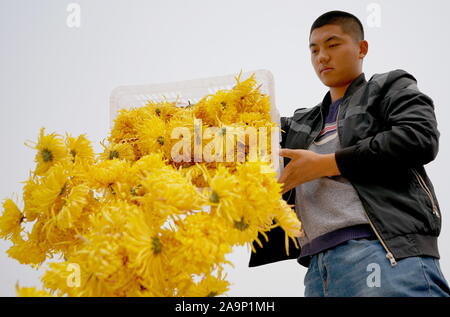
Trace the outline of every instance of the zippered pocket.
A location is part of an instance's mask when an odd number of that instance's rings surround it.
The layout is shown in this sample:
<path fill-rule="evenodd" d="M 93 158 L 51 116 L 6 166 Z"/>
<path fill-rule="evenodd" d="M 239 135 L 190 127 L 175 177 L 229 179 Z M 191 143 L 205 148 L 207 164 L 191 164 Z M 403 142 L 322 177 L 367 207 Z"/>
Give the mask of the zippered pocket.
<path fill-rule="evenodd" d="M 436 204 L 432 194 L 426 183 L 419 173 L 413 168 L 412 167 L 412 171 L 416 178 L 420 186 L 424 192 L 425 192 L 429 199 L 431 203 L 432 209 L 433 214 L 438 218 L 440 218 L 440 215 Z"/>

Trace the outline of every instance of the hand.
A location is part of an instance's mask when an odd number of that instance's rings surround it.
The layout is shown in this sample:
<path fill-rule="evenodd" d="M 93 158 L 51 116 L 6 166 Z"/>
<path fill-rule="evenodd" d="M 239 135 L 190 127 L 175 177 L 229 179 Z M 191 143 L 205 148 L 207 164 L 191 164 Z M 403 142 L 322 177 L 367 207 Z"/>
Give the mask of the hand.
<path fill-rule="evenodd" d="M 330 154 L 318 154 L 312 151 L 300 149 L 281 149 L 278 155 L 285 157 L 289 157 L 291 160 L 287 166 L 285 167 L 278 180 L 278 182 L 283 184 L 282 194 L 303 183 L 322 177 L 340 175 L 340 172 L 337 166 L 334 153 Z"/>

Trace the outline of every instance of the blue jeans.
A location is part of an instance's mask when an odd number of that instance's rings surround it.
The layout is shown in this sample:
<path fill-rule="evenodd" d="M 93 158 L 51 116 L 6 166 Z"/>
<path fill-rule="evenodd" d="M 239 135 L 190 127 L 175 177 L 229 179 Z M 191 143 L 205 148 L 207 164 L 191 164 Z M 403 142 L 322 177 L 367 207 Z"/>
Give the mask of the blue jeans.
<path fill-rule="evenodd" d="M 397 265 L 392 266 L 386 256 L 386 251 L 377 239 L 354 239 L 312 256 L 304 281 L 305 287 L 305 296 L 357 297 L 366 296 L 404 296 L 413 297 L 450 296 L 450 289 L 441 271 L 438 259 L 431 257 L 411 257 L 397 260 Z"/>

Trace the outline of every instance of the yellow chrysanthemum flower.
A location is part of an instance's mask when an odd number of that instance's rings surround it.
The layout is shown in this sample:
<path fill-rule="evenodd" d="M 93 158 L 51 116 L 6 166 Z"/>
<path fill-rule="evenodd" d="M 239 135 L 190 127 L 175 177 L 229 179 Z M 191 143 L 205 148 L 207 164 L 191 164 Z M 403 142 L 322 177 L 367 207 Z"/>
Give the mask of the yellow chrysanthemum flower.
<path fill-rule="evenodd" d="M 133 161 L 135 160 L 135 154 L 134 149 L 132 144 L 124 142 L 125 143 L 114 143 L 107 145 L 103 142 L 100 142 L 104 149 L 104 150 L 98 157 L 101 161 L 118 159 L 122 160 Z"/>
<path fill-rule="evenodd" d="M 304 233 L 302 229 L 301 224 L 297 217 L 295 212 L 291 208 L 284 200 L 279 200 L 280 208 L 276 209 L 276 213 L 275 220 L 278 225 L 282 227 L 285 232 L 285 246 L 287 255 L 289 255 L 289 239 L 290 237 L 298 249 L 296 237 L 300 237 L 304 235 Z"/>
<path fill-rule="evenodd" d="M 15 202 L 10 199 L 5 199 L 3 202 L 3 211 L 0 217 L 0 238 L 7 239 L 20 235 L 21 229 L 21 224 L 24 218 L 23 214 L 17 206 Z"/>
<path fill-rule="evenodd" d="M 46 250 L 43 250 L 39 244 L 33 241 L 18 240 L 7 250 L 7 254 L 12 258 L 16 259 L 18 261 L 22 264 L 29 264 L 33 266 L 41 264 L 45 260 L 46 256 Z"/>
<path fill-rule="evenodd" d="M 216 265 L 233 264 L 225 259 L 225 255 L 233 251 L 228 241 L 229 232 L 224 219 L 212 216 L 206 212 L 199 212 L 189 216 L 181 223 L 179 223 L 179 227 L 175 234 L 176 240 L 180 242 L 177 253 L 172 256 L 173 265 L 182 266 L 184 271 L 193 274 L 199 274 L 203 273 L 207 274 L 213 271 Z M 185 255 L 189 255 L 189 261 Z"/>
<path fill-rule="evenodd" d="M 69 159 L 69 153 L 67 148 L 62 137 L 55 133 L 44 135 L 45 128 L 41 128 L 39 137 L 37 143 L 30 141 L 24 144 L 38 151 L 35 157 L 35 162 L 37 163 L 35 171 L 35 175 L 43 175 L 54 165 L 59 162 L 67 162 Z"/>
<path fill-rule="evenodd" d="M 162 102 L 157 103 L 149 100 L 146 106 L 150 113 L 157 116 L 166 122 L 170 121 L 175 115 L 184 110 L 174 105 L 174 103 L 166 102 Z"/>
<path fill-rule="evenodd" d="M 72 162 L 76 162 L 79 160 L 83 160 L 90 164 L 94 163 L 94 152 L 92 148 L 91 143 L 84 134 L 79 136 L 76 138 L 72 137 L 70 134 L 66 134 L 65 142 L 71 156 Z"/>
<path fill-rule="evenodd" d="M 145 155 L 156 152 L 161 151 L 170 136 L 167 132 L 166 125 L 165 121 L 161 118 L 155 115 L 144 122 L 142 122 L 139 126 L 137 134 L 137 141 L 136 141 L 142 155 Z"/>
<path fill-rule="evenodd" d="M 67 198 L 63 198 L 63 205 L 56 217 L 56 221 L 57 225 L 60 229 L 65 229 L 69 228 L 74 227 L 74 222 L 78 220 L 82 213 L 83 209 L 88 203 L 88 197 L 90 188 L 86 185 L 79 185 L 72 188 L 69 193 Z"/>
<path fill-rule="evenodd" d="M 198 167 L 198 164 L 184 168 L 180 168 L 180 171 L 183 176 L 195 186 L 199 188 L 201 188 L 208 187 L 207 178 L 206 178 L 202 169 Z"/>
<path fill-rule="evenodd" d="M 80 268 L 76 262 L 71 263 L 65 262 L 57 262 L 55 263 L 49 263 L 47 269 L 41 278 L 43 286 L 56 296 L 64 296 L 66 295 L 71 297 L 84 296 L 82 295 L 89 296 L 90 294 L 86 294 L 86 289 L 85 285 L 91 280 L 95 281 L 90 286 L 94 287 L 93 289 L 99 289 L 100 286 L 91 275 Z M 91 289 L 87 288 L 90 292 Z"/>
<path fill-rule="evenodd" d="M 213 297 L 221 295 L 225 293 L 229 290 L 230 284 L 226 279 L 227 275 L 220 270 L 217 274 L 217 277 L 213 275 L 208 275 L 203 278 L 199 283 L 194 285 L 190 290 L 187 296 L 192 297 Z"/>
<path fill-rule="evenodd" d="M 173 256 L 173 251 L 177 249 L 177 241 L 173 238 L 173 234 L 168 230 L 162 230 L 151 223 L 149 224 L 144 214 L 137 209 L 134 213 L 130 214 L 126 224 L 125 223 L 124 244 L 128 253 L 129 263 L 129 267 L 136 270 L 141 277 L 147 280 L 147 286 L 152 286 L 151 279 L 157 282 L 164 272 L 166 265 Z"/>
<path fill-rule="evenodd" d="M 16 291 L 17 297 L 50 297 L 53 296 L 44 290 L 39 290 L 34 287 L 19 287 L 18 283 L 16 286 Z"/>
<path fill-rule="evenodd" d="M 272 124 L 268 124 L 268 123 L 270 119 L 270 115 L 266 113 L 256 112 L 244 112 L 240 114 L 239 113 L 239 117 L 238 122 L 239 122 L 247 126 L 259 127 L 272 126 L 274 125 Z"/>
<path fill-rule="evenodd" d="M 145 193 L 143 196 L 136 197 L 135 200 L 139 202 L 145 212 L 154 213 L 163 217 L 164 219 L 168 216 L 176 216 L 180 214 L 184 214 L 193 210 L 200 210 L 206 202 L 202 194 L 184 177 L 176 170 L 169 166 L 160 169 L 147 171 L 140 183 Z"/>
<path fill-rule="evenodd" d="M 32 204 L 36 206 L 35 208 L 42 214 L 52 215 L 56 214 L 57 210 L 62 206 L 62 197 L 66 195 L 69 184 L 69 175 L 70 171 L 60 164 L 56 164 L 48 170 L 48 174 L 47 177 L 43 178 L 39 186 L 35 187 L 29 198 L 33 200 Z"/>
<path fill-rule="evenodd" d="M 117 117 L 115 118 L 113 127 L 107 140 L 111 143 L 119 143 L 124 140 L 133 140 L 136 136 L 137 130 L 137 126 L 141 123 L 152 117 L 153 115 L 150 110 L 146 107 L 133 107 L 129 109 L 122 108 L 124 109 L 119 110 Z"/>
<path fill-rule="evenodd" d="M 115 195 L 117 184 L 118 183 L 126 181 L 127 175 L 130 171 L 131 162 L 124 160 L 110 160 L 102 161 L 92 166 L 87 166 L 86 181 L 90 188 L 102 190 L 105 194 L 108 193 L 112 195 Z"/>
<path fill-rule="evenodd" d="M 30 176 L 27 181 L 21 182 L 24 184 L 23 189 L 23 193 L 22 197 L 24 204 L 23 212 L 28 222 L 29 221 L 34 221 L 40 213 L 40 207 L 38 203 L 33 199 L 33 194 L 39 187 L 39 182 L 36 176 Z"/>
<path fill-rule="evenodd" d="M 217 208 L 212 208 L 213 214 L 227 218 L 231 223 L 234 219 L 233 215 L 237 214 L 236 213 L 236 206 L 233 205 L 233 202 L 241 198 L 237 190 L 239 185 L 239 181 L 237 177 L 229 172 L 225 167 L 219 166 L 215 175 L 211 178 L 206 170 L 205 174 L 208 178 L 208 184 L 210 185 L 209 202 L 212 206 Z"/>

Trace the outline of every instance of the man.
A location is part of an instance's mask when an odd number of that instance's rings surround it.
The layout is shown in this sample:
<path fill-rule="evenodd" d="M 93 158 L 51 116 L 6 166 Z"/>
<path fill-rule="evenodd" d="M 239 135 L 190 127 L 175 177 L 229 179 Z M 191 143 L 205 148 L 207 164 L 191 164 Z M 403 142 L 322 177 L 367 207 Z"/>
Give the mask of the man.
<path fill-rule="evenodd" d="M 282 149 L 279 154 L 285 157 L 285 167 L 279 179 L 283 186 L 283 198 L 295 207 L 304 229 L 304 236 L 299 238 L 300 250 L 290 241 L 288 256 L 284 251 L 284 233 L 278 228 L 270 231 L 268 242 L 260 236 L 264 244 L 262 248 L 255 244 L 256 253 L 252 253 L 249 265 L 251 267 L 293 258 L 308 269 L 305 279 L 305 296 L 450 296 L 450 289 L 440 269 L 437 241 L 441 228 L 441 213 L 432 184 L 423 167 L 437 156 L 439 134 L 432 100 L 418 90 L 415 78 L 401 69 L 375 75 L 367 82 L 362 71 L 363 60 L 369 50 L 361 22 L 354 15 L 340 11 L 331 11 L 320 16 L 312 25 L 309 38 L 312 64 L 318 77 L 330 90 L 316 107 L 297 109 L 292 117 L 282 118 Z"/>

